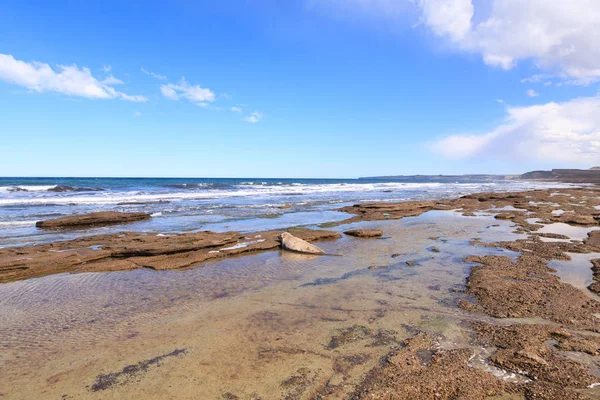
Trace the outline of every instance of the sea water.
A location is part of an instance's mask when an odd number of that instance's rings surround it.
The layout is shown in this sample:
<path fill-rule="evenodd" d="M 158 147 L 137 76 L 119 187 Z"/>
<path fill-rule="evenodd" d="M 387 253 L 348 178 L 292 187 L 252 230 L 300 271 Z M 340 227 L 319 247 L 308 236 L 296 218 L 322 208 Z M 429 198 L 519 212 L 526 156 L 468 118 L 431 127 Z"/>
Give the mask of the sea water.
<path fill-rule="evenodd" d="M 482 180 L 466 179 L 450 182 L 442 180 L 409 178 L 393 180 L 363 179 L 273 179 L 251 178 L 0 178 L 0 247 L 30 244 L 66 239 L 89 234 L 111 233 L 123 230 L 135 231 L 178 232 L 200 230 L 226 231 L 235 230 L 243 232 L 314 224 L 344 219 L 348 216 L 334 210 L 340 207 L 358 202 L 422 200 L 455 197 L 470 193 L 488 191 L 515 191 L 535 188 L 564 187 L 566 184 L 512 180 Z M 113 227 L 81 230 L 72 232 L 51 231 L 36 229 L 36 221 L 97 211 L 146 212 L 154 216 L 151 220 Z M 55 191 L 61 187 L 65 191 Z"/>

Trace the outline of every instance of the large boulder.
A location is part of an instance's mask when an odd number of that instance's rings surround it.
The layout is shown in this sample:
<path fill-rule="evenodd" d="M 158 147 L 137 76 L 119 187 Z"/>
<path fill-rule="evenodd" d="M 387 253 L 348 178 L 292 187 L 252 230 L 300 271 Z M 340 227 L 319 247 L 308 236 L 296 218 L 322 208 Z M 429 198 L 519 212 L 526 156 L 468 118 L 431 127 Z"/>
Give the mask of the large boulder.
<path fill-rule="evenodd" d="M 323 250 L 316 246 L 306 241 L 296 237 L 291 234 L 287 232 L 282 232 L 279 236 L 281 243 L 281 247 L 286 250 L 291 251 L 307 254 L 322 255 L 326 253 Z"/>
<path fill-rule="evenodd" d="M 144 220 L 152 218 L 150 214 L 141 212 L 128 213 L 118 212 L 97 212 L 86 214 L 59 218 L 36 222 L 36 227 L 40 228 L 61 229 L 75 229 L 84 227 L 109 225 Z"/>

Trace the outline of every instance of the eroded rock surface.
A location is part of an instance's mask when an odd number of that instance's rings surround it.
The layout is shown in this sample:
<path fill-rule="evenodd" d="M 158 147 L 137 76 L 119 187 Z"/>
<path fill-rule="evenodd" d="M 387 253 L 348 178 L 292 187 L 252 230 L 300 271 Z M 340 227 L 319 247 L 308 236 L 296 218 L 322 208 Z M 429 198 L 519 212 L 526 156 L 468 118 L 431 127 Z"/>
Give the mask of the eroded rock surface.
<path fill-rule="evenodd" d="M 468 366 L 468 362 L 473 353 L 471 349 L 462 349 L 444 350 L 436 349 L 437 341 L 435 337 L 424 333 L 420 333 L 404 342 L 402 348 L 389 354 L 379 367 L 372 370 L 358 387 L 350 399 L 412 399 L 416 400 L 445 399 L 455 399 L 476 400 L 490 396 L 501 395 L 505 389 L 504 382 L 488 373 Z"/>
<path fill-rule="evenodd" d="M 461 302 L 461 307 L 468 310 L 484 312 L 495 317 L 504 318 L 541 317 L 577 329 L 600 331 L 600 321 L 592 315 L 600 312 L 600 304 L 571 285 L 562 282 L 552 274 L 553 270 L 547 267 L 547 261 L 538 256 L 525 253 L 515 261 L 506 256 L 470 256 L 465 261 L 478 263 L 483 265 L 473 267 L 466 285 L 469 293 L 476 297 L 476 304 Z"/>
<path fill-rule="evenodd" d="M 35 226 L 39 228 L 58 229 L 75 229 L 96 226 L 103 226 L 138 221 L 152 218 L 150 214 L 141 212 L 127 213 L 110 211 L 112 212 L 98 212 L 74 216 L 64 217 L 37 222 Z"/>
<path fill-rule="evenodd" d="M 363 238 L 366 238 L 381 237 L 383 234 L 382 230 L 378 229 L 352 229 L 354 230 L 350 230 L 344 231 L 344 234 L 351 236 Z"/>

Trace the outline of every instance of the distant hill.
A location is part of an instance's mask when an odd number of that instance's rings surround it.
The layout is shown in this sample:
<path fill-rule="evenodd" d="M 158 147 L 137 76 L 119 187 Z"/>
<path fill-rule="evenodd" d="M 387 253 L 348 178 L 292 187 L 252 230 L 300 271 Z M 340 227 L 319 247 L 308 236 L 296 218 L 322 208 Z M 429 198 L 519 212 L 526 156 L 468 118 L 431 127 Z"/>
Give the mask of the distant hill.
<path fill-rule="evenodd" d="M 550 171 L 533 171 L 522 174 L 520 178 L 526 180 L 537 180 L 556 181 L 568 183 L 589 183 L 600 184 L 600 167 L 594 167 L 588 170 L 572 169 L 554 169 Z"/>

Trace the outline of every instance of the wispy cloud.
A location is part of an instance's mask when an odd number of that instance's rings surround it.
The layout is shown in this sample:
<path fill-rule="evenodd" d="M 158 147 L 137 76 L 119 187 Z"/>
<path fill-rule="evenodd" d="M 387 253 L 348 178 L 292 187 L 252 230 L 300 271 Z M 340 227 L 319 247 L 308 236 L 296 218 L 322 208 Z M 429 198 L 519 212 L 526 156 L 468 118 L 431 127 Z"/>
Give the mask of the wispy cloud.
<path fill-rule="evenodd" d="M 231 106 L 231 111 L 240 113 L 241 111 L 242 113 L 242 109 L 240 107 L 234 106 L 232 108 Z"/>
<path fill-rule="evenodd" d="M 102 84 L 107 85 L 115 85 L 121 84 L 125 83 L 121 80 L 117 78 L 112 75 L 109 76 L 101 81 Z"/>
<path fill-rule="evenodd" d="M 539 93 L 532 89 L 528 89 L 526 92 L 529 97 L 535 97 L 539 96 Z"/>
<path fill-rule="evenodd" d="M 142 67 L 141 70 L 143 73 L 152 77 L 159 80 L 167 80 L 167 77 L 163 75 L 162 75 L 149 71 Z"/>
<path fill-rule="evenodd" d="M 245 121 L 251 123 L 257 123 L 259 122 L 263 119 L 263 115 L 261 113 L 257 112 L 253 112 L 251 115 L 244 118 Z"/>
<path fill-rule="evenodd" d="M 176 84 L 170 83 L 161 85 L 161 92 L 166 99 L 174 100 L 185 99 L 201 107 L 206 107 L 209 102 L 215 102 L 215 94 L 209 89 L 200 87 L 199 85 L 192 85 L 183 78 Z"/>
<path fill-rule="evenodd" d="M 110 73 L 112 69 L 113 68 L 109 65 L 104 65 L 102 68 L 105 73 Z"/>
<path fill-rule="evenodd" d="M 75 96 L 93 99 L 113 99 L 118 98 L 129 101 L 138 102 L 146 102 L 147 97 L 139 95 L 131 95 L 118 91 L 111 86 L 116 84 L 116 78 L 108 81 L 100 81 L 93 77 L 89 68 L 72 65 L 67 66 L 58 65 L 56 71 L 46 63 L 36 62 L 27 62 L 15 59 L 12 55 L 0 54 L 0 79 L 10 83 L 25 87 L 31 90 L 39 92 L 55 92 L 71 96 Z"/>
<path fill-rule="evenodd" d="M 491 131 L 480 134 L 460 134 L 448 136 L 432 145 L 432 150 L 450 159 L 483 158 L 502 158 L 514 161 L 536 161 L 548 164 L 561 162 L 582 166 L 597 165 L 600 161 L 600 101 L 600 96 L 580 98 L 561 103 L 554 102 L 526 107 L 507 107 L 507 115 L 504 122 Z"/>
<path fill-rule="evenodd" d="M 141 114 L 143 113 L 136 111 L 134 114 L 135 117 L 139 117 L 143 115 Z"/>

